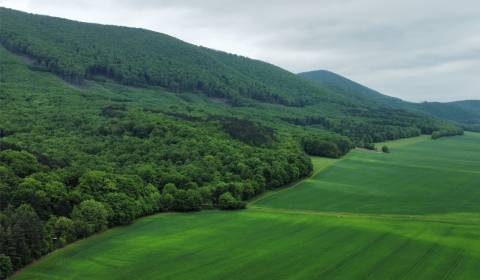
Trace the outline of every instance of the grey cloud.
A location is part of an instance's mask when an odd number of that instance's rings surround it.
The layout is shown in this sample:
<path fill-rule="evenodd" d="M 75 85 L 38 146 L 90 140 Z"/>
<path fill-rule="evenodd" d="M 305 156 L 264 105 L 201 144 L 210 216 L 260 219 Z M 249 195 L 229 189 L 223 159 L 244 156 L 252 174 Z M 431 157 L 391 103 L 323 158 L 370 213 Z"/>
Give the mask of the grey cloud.
<path fill-rule="evenodd" d="M 387 94 L 413 101 L 445 101 L 461 99 L 480 99 L 480 3 L 476 0 L 459 0 L 455 1 L 437 0 L 319 0 L 288 1 L 284 0 L 245 1 L 187 0 L 116 0 L 95 1 L 79 0 L 64 1 L 58 0 L 0 0 L 0 5 L 28 11 L 86 21 L 140 27 L 166 33 L 192 43 L 264 60 L 295 72 L 319 69 L 329 69 L 358 81 Z"/>

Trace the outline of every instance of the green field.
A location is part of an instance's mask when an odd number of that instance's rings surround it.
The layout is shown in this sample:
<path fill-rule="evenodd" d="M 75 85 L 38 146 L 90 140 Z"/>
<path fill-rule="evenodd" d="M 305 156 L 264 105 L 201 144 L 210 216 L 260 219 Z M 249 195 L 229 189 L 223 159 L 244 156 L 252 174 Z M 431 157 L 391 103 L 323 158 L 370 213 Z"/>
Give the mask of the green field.
<path fill-rule="evenodd" d="M 395 141 L 390 146 L 393 153 L 389 154 L 367 151 L 358 151 L 351 153 L 328 169 L 305 181 L 299 186 L 288 191 L 258 201 L 256 205 L 267 207 L 324 211 L 383 214 L 405 214 L 418 215 L 457 213 L 480 213 L 480 134 L 469 134 L 464 137 L 445 138 L 433 141 L 423 137 Z"/>
<path fill-rule="evenodd" d="M 15 275 L 14 279 L 286 279 L 480 279 L 480 134 L 469 133 L 461 137 L 444 138 L 433 141 L 423 137 L 388 143 L 391 148 L 390 154 L 357 150 L 338 161 L 315 159 L 318 174 L 289 188 L 266 194 L 251 204 L 249 210 L 233 212 L 208 211 L 188 214 L 161 214 L 144 218 L 125 228 L 117 228 L 79 242 L 53 253 Z"/>

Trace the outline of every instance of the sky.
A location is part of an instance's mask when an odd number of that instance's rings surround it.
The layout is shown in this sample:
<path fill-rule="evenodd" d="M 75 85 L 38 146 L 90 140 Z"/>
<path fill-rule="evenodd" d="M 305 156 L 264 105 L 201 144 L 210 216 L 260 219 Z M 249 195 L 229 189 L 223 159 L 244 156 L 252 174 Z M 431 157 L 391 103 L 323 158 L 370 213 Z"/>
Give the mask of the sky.
<path fill-rule="evenodd" d="M 317 0 L 222 0 L 67 0 L 0 0 L 0 6 L 36 13 L 82 21 L 144 28 L 168 34 L 194 44 L 234 53 L 269 62 L 295 73 L 321 69 L 333 71 L 388 95 L 411 101 L 448 101 L 468 99 L 480 99 L 480 0 Z"/>

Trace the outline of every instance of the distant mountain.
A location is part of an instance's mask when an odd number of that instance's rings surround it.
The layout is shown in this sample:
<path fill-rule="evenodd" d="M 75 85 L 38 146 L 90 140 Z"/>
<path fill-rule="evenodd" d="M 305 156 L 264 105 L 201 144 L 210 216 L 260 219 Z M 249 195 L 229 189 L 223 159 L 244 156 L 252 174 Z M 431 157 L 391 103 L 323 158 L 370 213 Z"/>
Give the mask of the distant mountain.
<path fill-rule="evenodd" d="M 480 123 L 480 100 L 466 100 L 464 101 L 459 101 L 443 103 L 437 102 L 409 103 L 411 104 L 409 105 L 421 111 L 437 117 L 454 121 L 461 123 L 467 124 L 471 124 Z"/>
<path fill-rule="evenodd" d="M 452 121 L 468 126 L 480 123 L 480 100 L 469 100 L 443 103 L 437 102 L 430 102 L 416 103 L 404 101 L 400 99 L 384 95 L 379 92 L 362 85 L 347 78 L 332 72 L 324 70 L 318 70 L 309 72 L 299 73 L 300 76 L 317 84 L 318 86 L 332 90 L 354 99 L 360 100 L 364 103 L 377 104 L 424 114 L 445 120 Z"/>

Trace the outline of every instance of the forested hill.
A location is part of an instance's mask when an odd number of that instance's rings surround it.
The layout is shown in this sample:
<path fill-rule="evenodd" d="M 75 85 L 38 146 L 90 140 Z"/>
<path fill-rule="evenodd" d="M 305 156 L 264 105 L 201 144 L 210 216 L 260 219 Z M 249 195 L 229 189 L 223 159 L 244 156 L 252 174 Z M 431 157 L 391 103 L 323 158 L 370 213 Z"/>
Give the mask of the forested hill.
<path fill-rule="evenodd" d="M 343 101 L 334 95 L 315 87 L 287 71 L 267 63 L 192 45 L 167 35 L 142 29 L 77 22 L 54 17 L 34 15 L 0 7 L 1 28 L 0 33 L 0 42 L 10 50 L 27 55 L 36 60 L 38 67 L 43 67 L 59 75 L 69 81 L 80 83 L 97 75 L 104 75 L 126 85 L 141 86 L 160 86 L 175 92 L 192 91 L 199 91 L 211 96 L 228 98 L 232 102 L 239 102 L 246 97 L 266 102 L 295 106 L 315 103 L 324 100 Z"/>
<path fill-rule="evenodd" d="M 30 14 L 0 7 L 1 26 L 0 31 L 0 43 L 10 51 L 26 56 L 30 63 L 30 68 L 36 71 L 49 71 L 76 85 L 81 85 L 90 80 L 105 81 L 106 78 L 125 85 L 147 88 L 158 88 L 177 93 L 198 93 L 221 101 L 231 106 L 260 107 L 260 103 L 287 106 L 283 107 L 275 106 L 267 108 L 275 123 L 281 120 L 296 125 L 314 126 L 318 129 L 331 131 L 348 136 L 359 144 L 393 138 L 408 137 L 420 133 L 430 133 L 441 128 L 442 124 L 420 115 L 353 96 L 338 88 L 317 85 L 283 69 L 267 63 L 243 57 L 192 45 L 167 35 L 142 29 L 77 22 L 53 17 Z M 267 112 L 263 111 L 257 118 L 263 121 Z"/>
<path fill-rule="evenodd" d="M 480 125 L 480 100 L 469 100 L 443 103 L 437 102 L 427 102 L 419 103 L 407 102 L 400 99 L 384 95 L 378 92 L 342 76 L 332 72 L 324 70 L 318 70 L 298 74 L 306 79 L 312 81 L 321 87 L 325 88 L 329 88 L 343 95 L 360 100 L 365 103 L 374 103 L 383 106 L 388 106 L 394 108 L 402 109 L 417 113 L 421 113 L 438 118 L 459 123 L 463 125 L 466 129 L 477 127 Z"/>
<path fill-rule="evenodd" d="M 441 118 L 450 120 L 455 121 L 462 124 L 471 125 L 476 125 L 480 127 L 480 100 L 466 100 L 462 101 L 459 101 L 443 103 L 437 102 L 410 103 L 407 104 L 418 110 L 432 115 Z"/>
<path fill-rule="evenodd" d="M 300 73 L 298 75 L 306 79 L 311 81 L 320 86 L 329 88 L 340 94 L 356 99 L 360 100 L 365 103 L 373 103 L 379 105 L 398 105 L 404 102 L 400 99 L 384 95 L 379 92 L 362 85 L 347 78 L 327 70 L 315 70 L 317 71 L 312 71 Z"/>

